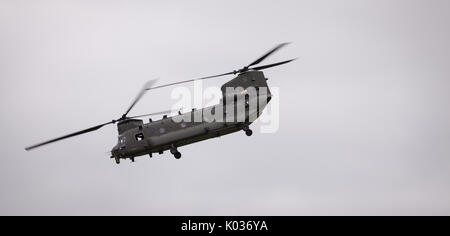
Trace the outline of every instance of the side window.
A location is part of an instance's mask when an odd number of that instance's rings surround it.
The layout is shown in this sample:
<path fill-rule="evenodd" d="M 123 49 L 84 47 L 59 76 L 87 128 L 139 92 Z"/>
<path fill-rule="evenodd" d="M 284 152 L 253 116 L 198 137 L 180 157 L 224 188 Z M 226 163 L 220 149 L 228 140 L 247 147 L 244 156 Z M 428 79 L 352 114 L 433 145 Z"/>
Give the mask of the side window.
<path fill-rule="evenodd" d="M 120 137 L 119 139 L 119 143 L 121 144 L 125 144 L 126 140 L 126 139 L 125 135 L 124 137 Z"/>
<path fill-rule="evenodd" d="M 150 134 L 151 133 L 154 133 L 155 131 L 155 127 L 154 129 L 153 127 L 149 129 Z"/>
<path fill-rule="evenodd" d="M 140 134 L 136 134 L 135 137 L 137 141 L 141 141 L 144 140 L 144 136 L 143 133 L 138 133 Z"/>

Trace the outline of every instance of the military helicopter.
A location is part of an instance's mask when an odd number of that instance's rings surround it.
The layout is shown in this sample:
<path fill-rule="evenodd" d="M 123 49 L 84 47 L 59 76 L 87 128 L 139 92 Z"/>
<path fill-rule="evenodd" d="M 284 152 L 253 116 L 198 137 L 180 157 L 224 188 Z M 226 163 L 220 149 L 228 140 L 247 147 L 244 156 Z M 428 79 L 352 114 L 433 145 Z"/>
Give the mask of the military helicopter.
<path fill-rule="evenodd" d="M 167 149 L 177 159 L 182 158 L 178 148 L 187 145 L 212 138 L 218 137 L 240 131 L 244 131 L 247 136 L 251 136 L 253 132 L 249 127 L 262 113 L 272 96 L 262 70 L 285 64 L 297 59 L 293 59 L 261 66 L 255 66 L 289 43 L 282 43 L 277 46 L 243 68 L 226 73 L 157 86 L 153 86 L 157 80 L 152 80 L 146 83 L 126 111 L 120 118 L 83 130 L 25 148 L 28 151 L 55 142 L 98 130 L 105 126 L 117 123 L 118 135 L 118 144 L 109 152 L 118 165 L 122 159 L 130 159 L 133 163 L 136 157 L 146 155 L 152 157 L 154 153 L 163 154 Z M 170 110 L 142 115 L 128 117 L 129 113 L 147 91 L 196 81 L 237 74 L 236 77 L 221 86 L 222 95 L 221 102 L 217 105 L 196 110 L 185 113 L 178 112 L 176 116 L 168 117 Z M 164 115 L 162 119 L 155 121 L 151 119 L 146 123 L 138 118 L 155 116 L 156 115 Z M 209 114 L 220 118 L 206 121 L 204 114 Z"/>

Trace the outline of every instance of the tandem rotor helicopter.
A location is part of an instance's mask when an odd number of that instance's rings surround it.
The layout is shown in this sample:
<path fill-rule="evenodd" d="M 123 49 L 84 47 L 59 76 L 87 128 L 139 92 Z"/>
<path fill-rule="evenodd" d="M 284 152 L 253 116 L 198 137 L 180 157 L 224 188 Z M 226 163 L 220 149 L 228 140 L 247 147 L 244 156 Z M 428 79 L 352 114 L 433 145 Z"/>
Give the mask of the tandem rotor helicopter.
<path fill-rule="evenodd" d="M 243 130 L 247 136 L 251 136 L 253 132 L 249 127 L 262 113 L 266 106 L 270 102 L 272 95 L 268 87 L 267 79 L 261 71 L 270 68 L 285 64 L 297 59 L 293 59 L 261 66 L 255 66 L 289 43 L 281 43 L 244 68 L 221 74 L 178 82 L 154 87 L 155 80 L 147 82 L 130 106 L 120 118 L 83 130 L 44 142 L 25 148 L 28 151 L 55 142 L 98 130 L 105 126 L 117 123 L 118 135 L 118 144 L 111 149 L 111 158 L 120 164 L 121 159 L 130 159 L 133 163 L 136 157 L 156 153 L 163 154 L 167 149 L 177 159 L 182 158 L 178 148 L 187 145 L 212 138 L 218 137 Z M 187 113 L 178 112 L 178 115 L 171 117 L 166 116 L 173 111 L 165 111 L 136 116 L 127 116 L 132 109 L 147 91 L 195 81 L 208 79 L 237 74 L 236 77 L 221 86 L 222 94 L 221 102 L 214 106 L 203 108 L 198 110 L 194 109 Z M 224 118 L 210 122 L 203 120 L 199 122 L 194 118 L 207 112 L 213 114 L 220 110 L 220 116 Z M 147 124 L 139 118 L 155 116 L 156 115 L 164 115 L 162 119 L 154 122 L 151 118 Z M 248 104 L 259 104 L 254 108 Z M 252 87 L 257 93 L 250 93 Z"/>

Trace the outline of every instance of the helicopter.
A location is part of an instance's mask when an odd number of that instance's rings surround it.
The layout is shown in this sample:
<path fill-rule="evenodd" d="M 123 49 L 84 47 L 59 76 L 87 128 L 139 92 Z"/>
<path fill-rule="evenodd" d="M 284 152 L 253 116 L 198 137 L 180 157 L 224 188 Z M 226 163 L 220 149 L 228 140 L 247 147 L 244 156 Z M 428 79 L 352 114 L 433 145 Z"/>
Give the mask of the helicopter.
<path fill-rule="evenodd" d="M 156 80 L 148 81 L 140 91 L 129 107 L 120 118 L 60 137 L 31 146 L 25 148 L 26 151 L 66 139 L 98 130 L 108 125 L 117 124 L 118 136 L 118 143 L 110 150 L 111 157 L 118 164 L 125 159 L 129 159 L 134 163 L 135 157 L 147 155 L 152 158 L 155 153 L 162 154 L 168 150 L 177 159 L 181 159 L 180 147 L 213 138 L 237 132 L 242 130 L 248 137 L 254 133 L 249 126 L 259 118 L 265 108 L 272 98 L 272 94 L 267 83 L 267 79 L 262 71 L 266 69 L 289 63 L 297 59 L 292 59 L 276 63 L 260 66 L 256 66 L 268 57 L 290 43 L 281 43 L 248 65 L 240 69 L 221 74 L 177 82 L 158 86 L 154 86 Z M 170 110 L 136 116 L 127 116 L 147 91 L 197 81 L 227 76 L 230 75 L 238 75 L 221 86 L 222 97 L 218 104 L 200 109 L 193 109 L 185 114 L 178 111 L 177 115 L 169 117 Z M 150 118 L 146 124 L 141 118 L 155 116 L 164 115 L 162 119 L 154 121 Z"/>

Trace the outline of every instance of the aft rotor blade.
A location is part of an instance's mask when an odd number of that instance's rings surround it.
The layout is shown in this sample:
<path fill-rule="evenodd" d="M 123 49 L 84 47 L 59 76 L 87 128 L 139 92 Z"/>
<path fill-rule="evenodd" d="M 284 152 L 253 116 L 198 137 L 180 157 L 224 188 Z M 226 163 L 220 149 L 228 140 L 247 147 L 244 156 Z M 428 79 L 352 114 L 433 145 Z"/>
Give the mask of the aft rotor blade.
<path fill-rule="evenodd" d="M 57 138 L 41 143 L 25 148 L 26 151 L 29 151 L 38 147 L 46 145 L 52 143 L 69 138 L 83 134 L 90 132 L 96 131 L 104 126 L 114 123 L 112 121 L 107 123 L 106 123 L 96 126 L 80 131 L 67 135 Z"/>
<path fill-rule="evenodd" d="M 223 76 L 235 74 L 235 72 L 229 72 L 227 73 L 216 75 L 199 78 L 187 80 L 182 81 L 168 84 L 157 86 L 145 89 L 148 91 L 149 90 L 159 89 L 160 88 L 172 86 L 176 85 L 181 84 L 192 82 L 200 80 L 203 80 L 215 78 Z"/>
<path fill-rule="evenodd" d="M 151 116 L 157 115 L 168 114 L 172 113 L 172 110 L 167 110 L 165 111 L 164 111 L 153 113 L 142 115 L 135 116 L 131 117 L 127 117 L 128 119 L 132 119 Z"/>
<path fill-rule="evenodd" d="M 288 63 L 293 61 L 297 59 L 292 59 L 290 60 L 284 61 L 276 63 L 266 65 L 252 68 L 249 69 L 254 70 L 262 70 L 267 69 L 273 67 L 274 67 Z"/>
<path fill-rule="evenodd" d="M 151 80 L 147 82 L 141 90 L 135 99 L 127 110 L 123 115 L 123 117 L 127 117 L 126 116 L 137 103 L 142 97 L 146 92 L 150 88 L 152 87 L 154 83 L 156 83 L 157 80 Z"/>
<path fill-rule="evenodd" d="M 284 43 L 280 44 L 262 56 L 247 66 L 247 67 L 251 67 L 252 66 L 260 63 L 264 60 L 269 56 L 277 51 L 283 47 L 289 44 L 290 43 Z"/>

